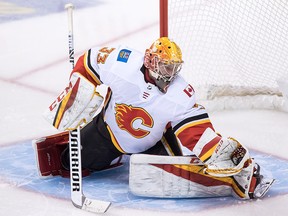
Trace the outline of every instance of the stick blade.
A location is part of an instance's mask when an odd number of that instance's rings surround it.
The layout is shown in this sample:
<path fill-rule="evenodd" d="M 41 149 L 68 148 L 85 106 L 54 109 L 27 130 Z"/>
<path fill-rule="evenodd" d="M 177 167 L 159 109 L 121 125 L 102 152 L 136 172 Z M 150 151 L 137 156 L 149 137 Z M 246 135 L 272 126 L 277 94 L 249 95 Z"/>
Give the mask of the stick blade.
<path fill-rule="evenodd" d="M 111 204 L 111 202 L 109 202 L 98 200 L 91 199 L 87 198 L 86 197 L 82 206 L 82 209 L 90 212 L 99 213 L 105 213 L 107 211 Z"/>

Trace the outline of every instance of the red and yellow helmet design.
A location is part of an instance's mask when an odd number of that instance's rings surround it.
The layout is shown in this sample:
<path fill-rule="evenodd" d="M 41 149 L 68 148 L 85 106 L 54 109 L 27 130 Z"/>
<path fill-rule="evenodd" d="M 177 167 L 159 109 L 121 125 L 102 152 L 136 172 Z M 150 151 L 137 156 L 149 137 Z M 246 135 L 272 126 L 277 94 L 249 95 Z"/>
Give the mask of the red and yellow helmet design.
<path fill-rule="evenodd" d="M 151 75 L 155 80 L 157 85 L 161 91 L 166 92 L 164 88 L 168 87 L 169 83 L 175 78 L 181 69 L 183 61 L 182 58 L 182 54 L 181 50 L 177 44 L 166 37 L 161 37 L 154 42 L 149 49 L 146 49 L 144 59 L 144 63 L 145 67 L 149 69 Z"/>

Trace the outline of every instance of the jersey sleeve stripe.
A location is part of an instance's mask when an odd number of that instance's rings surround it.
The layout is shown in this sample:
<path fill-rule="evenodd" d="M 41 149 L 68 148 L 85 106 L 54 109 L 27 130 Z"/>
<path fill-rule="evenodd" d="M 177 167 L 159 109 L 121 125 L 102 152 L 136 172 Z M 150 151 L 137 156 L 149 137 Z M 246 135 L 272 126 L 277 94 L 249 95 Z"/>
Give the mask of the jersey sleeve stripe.
<path fill-rule="evenodd" d="M 191 128 L 195 126 L 207 123 L 210 123 L 210 119 L 197 119 L 199 120 L 189 121 L 185 123 L 187 124 L 184 124 L 176 130 L 174 129 L 176 136 L 180 136 L 178 135 L 180 134 L 185 130 L 189 128 Z"/>
<path fill-rule="evenodd" d="M 199 140 L 204 131 L 209 127 L 213 129 L 213 127 L 209 119 L 205 119 L 207 120 L 201 120 L 194 122 L 185 125 L 177 131 L 176 131 L 175 135 L 177 136 L 180 141 L 182 145 L 189 149 L 191 151 L 192 151 Z"/>
<path fill-rule="evenodd" d="M 175 126 L 173 128 L 174 131 L 176 131 L 184 125 L 188 123 L 194 122 L 195 121 L 209 118 L 208 114 L 206 113 L 199 115 L 188 118 L 187 118 L 179 123 Z"/>
<path fill-rule="evenodd" d="M 96 70 L 92 67 L 91 62 L 91 49 L 87 51 L 84 56 L 84 66 L 86 70 L 95 81 L 99 86 L 102 83 L 100 79 L 100 77 Z"/>

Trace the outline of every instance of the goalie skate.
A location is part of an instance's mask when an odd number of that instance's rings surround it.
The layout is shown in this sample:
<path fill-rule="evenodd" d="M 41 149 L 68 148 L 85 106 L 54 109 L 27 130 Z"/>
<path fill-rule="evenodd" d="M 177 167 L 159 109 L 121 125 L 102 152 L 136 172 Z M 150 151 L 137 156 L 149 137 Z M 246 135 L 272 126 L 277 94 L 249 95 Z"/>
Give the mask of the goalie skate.
<path fill-rule="evenodd" d="M 259 164 L 255 163 L 254 167 L 254 171 L 252 177 L 250 189 L 249 193 L 249 197 L 252 199 L 258 199 L 264 197 L 272 185 L 275 179 L 268 179 L 263 177 L 263 175 L 260 175 L 260 168 Z M 254 187 L 254 191 L 253 189 Z"/>
<path fill-rule="evenodd" d="M 274 183 L 275 179 L 264 179 L 262 178 L 260 183 L 256 186 L 253 196 L 253 198 L 257 198 L 256 199 L 264 197 L 265 195 L 269 190 L 273 183 Z"/>

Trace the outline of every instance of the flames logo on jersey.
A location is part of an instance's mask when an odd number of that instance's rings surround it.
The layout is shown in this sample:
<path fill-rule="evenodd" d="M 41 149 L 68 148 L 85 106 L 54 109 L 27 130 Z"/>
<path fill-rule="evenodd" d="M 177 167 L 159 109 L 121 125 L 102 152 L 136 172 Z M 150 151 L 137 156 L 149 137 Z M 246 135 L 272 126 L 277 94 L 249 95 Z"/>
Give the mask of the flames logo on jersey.
<path fill-rule="evenodd" d="M 130 105 L 122 104 L 116 104 L 115 109 L 116 113 L 115 114 L 116 121 L 119 128 L 126 131 L 133 136 L 137 138 L 142 138 L 148 135 L 151 132 L 148 129 L 153 127 L 154 122 L 151 116 L 145 109 L 137 107 L 134 107 Z M 135 128 L 134 122 L 135 124 L 137 120 L 140 120 L 140 124 L 138 128 Z M 144 126 L 147 128 L 142 127 L 140 126 Z"/>

